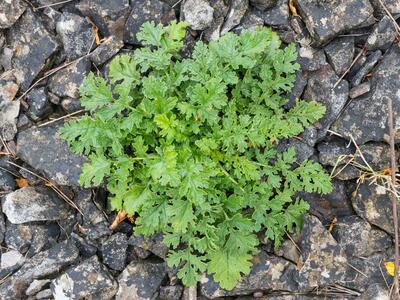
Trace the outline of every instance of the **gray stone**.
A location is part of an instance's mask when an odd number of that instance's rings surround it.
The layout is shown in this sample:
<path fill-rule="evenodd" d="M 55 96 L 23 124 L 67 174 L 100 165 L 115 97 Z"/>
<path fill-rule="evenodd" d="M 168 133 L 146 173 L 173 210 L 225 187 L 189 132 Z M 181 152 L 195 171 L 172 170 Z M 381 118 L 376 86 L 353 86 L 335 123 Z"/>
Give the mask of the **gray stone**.
<path fill-rule="evenodd" d="M 13 100 L 19 88 L 19 86 L 13 81 L 8 79 L 0 80 L 0 132 L 2 137 L 5 141 L 9 141 L 13 140 L 17 131 L 17 118 L 19 114 L 20 110 L 20 102 L 16 100 Z"/>
<path fill-rule="evenodd" d="M 128 243 L 136 248 L 134 249 L 139 248 L 148 251 L 160 257 L 161 258 L 165 259 L 169 249 L 168 248 L 163 242 L 163 235 L 161 234 L 155 234 L 149 237 L 145 237 L 141 235 L 135 235 L 133 234 L 129 239 Z"/>
<path fill-rule="evenodd" d="M 129 0 L 115 0 L 111 1 L 105 0 L 84 0 L 79 2 L 76 6 L 83 15 L 89 17 L 96 25 L 99 29 L 102 36 L 107 37 L 116 34 L 116 27 L 121 27 L 119 30 L 123 31 L 123 27 L 118 24 L 122 18 L 123 21 L 129 11 Z"/>
<path fill-rule="evenodd" d="M 338 76 L 341 76 L 350 66 L 353 60 L 355 50 L 354 43 L 354 37 L 339 37 L 328 44 L 324 49 L 327 56 L 329 62 L 334 70 Z"/>
<path fill-rule="evenodd" d="M 352 77 L 350 83 L 351 81 L 352 86 L 356 86 L 360 84 L 366 75 L 370 73 L 374 67 L 382 57 L 382 53 L 379 49 L 368 56 L 366 61 L 364 65 L 358 70 L 356 74 Z"/>
<path fill-rule="evenodd" d="M 17 152 L 19 157 L 40 172 L 44 173 L 50 179 L 61 185 L 79 186 L 79 182 L 78 182 L 81 171 L 81 165 L 86 162 L 86 158 L 71 153 L 66 142 L 60 138 L 59 133 L 60 125 L 51 124 L 51 125 L 45 127 L 28 129 L 19 133 L 17 139 Z"/>
<path fill-rule="evenodd" d="M 17 265 L 21 266 L 25 261 L 25 258 L 19 251 L 15 250 L 10 250 L 1 254 L 1 264 L 0 268 L 3 269 L 13 267 Z"/>
<path fill-rule="evenodd" d="M 383 252 L 392 246 L 392 241 L 390 236 L 386 233 L 378 229 L 373 228 L 369 223 L 357 216 L 349 216 L 341 219 L 334 225 L 332 233 L 338 243 L 345 251 L 348 257 L 354 256 L 361 257 L 367 257 L 377 252 Z"/>
<path fill-rule="evenodd" d="M 183 292 L 183 287 L 179 285 L 176 285 L 172 286 L 168 286 L 162 287 L 160 288 L 159 297 L 160 300 L 180 300 Z"/>
<path fill-rule="evenodd" d="M 359 146 L 369 141 L 384 141 L 388 135 L 387 120 L 388 116 L 387 105 L 387 98 L 392 99 L 394 115 L 397 116 L 400 109 L 400 95 L 398 91 L 400 88 L 400 65 L 397 63 L 400 59 L 400 50 L 399 46 L 394 45 L 385 55 L 380 63 L 374 70 L 370 79 L 371 85 L 371 90 L 368 96 L 359 98 L 350 102 L 350 103 L 332 127 L 332 130 L 347 138 L 353 137 Z M 395 129 L 400 126 L 399 122 L 395 118 Z"/>
<path fill-rule="evenodd" d="M 18 19 L 23 13 L 24 12 L 26 7 L 25 3 L 21 0 L 5 0 L 1 2 L 0 3 L 0 29 L 3 29 L 11 27 Z"/>
<path fill-rule="evenodd" d="M 390 197 L 386 187 L 369 181 L 365 181 L 359 185 L 357 190 L 354 193 L 352 199 L 352 204 L 354 209 L 359 216 L 366 220 L 370 223 L 380 228 L 389 233 L 394 234 L 393 225 L 392 206 Z"/>
<path fill-rule="evenodd" d="M 28 113 L 29 117 L 35 121 L 38 121 L 43 119 L 53 112 L 53 110 L 47 93 L 45 87 L 35 88 L 30 91 L 27 95 L 26 100 L 29 106 Z"/>
<path fill-rule="evenodd" d="M 371 85 L 369 81 L 367 81 L 350 89 L 349 93 L 349 97 L 352 99 L 357 98 L 364 95 L 370 91 L 371 87 Z"/>
<path fill-rule="evenodd" d="M 388 49 L 391 45 L 395 39 L 397 35 L 396 29 L 394 25 L 392 20 L 386 14 L 374 27 L 366 42 L 366 50 L 378 50 L 376 49 L 384 50 Z"/>
<path fill-rule="evenodd" d="M 115 37 L 116 36 L 111 36 L 106 39 L 90 54 L 89 59 L 97 66 L 104 64 L 107 61 L 117 54 L 124 44 L 122 40 Z"/>
<path fill-rule="evenodd" d="M 324 137 L 327 131 L 338 116 L 347 101 L 349 89 L 347 81 L 343 80 L 334 88 L 333 88 L 338 79 L 339 79 L 329 64 L 327 64 L 317 71 L 311 73 L 309 77 L 308 84 L 304 96 L 305 99 L 313 100 L 324 105 L 326 108 L 326 114 L 318 122 L 315 126 L 318 130 L 317 135 L 317 139 Z"/>
<path fill-rule="evenodd" d="M 94 43 L 95 34 L 91 23 L 87 19 L 83 18 L 78 15 L 66 12 L 64 12 L 59 20 L 56 25 L 56 30 L 62 41 L 63 46 L 67 59 L 71 61 L 80 57 L 87 54 L 91 49 Z"/>
<path fill-rule="evenodd" d="M 311 47 L 304 45 L 300 47 L 299 51 L 299 55 L 297 59 L 297 61 L 300 65 L 302 70 L 307 71 L 315 71 L 319 69 L 323 66 L 327 64 L 324 52 L 322 49 L 315 49 Z"/>
<path fill-rule="evenodd" d="M 200 288 L 202 295 L 203 295 L 210 299 L 214 299 L 220 297 L 246 295 L 259 291 L 279 290 L 284 291 L 295 291 L 298 287 L 294 277 L 296 272 L 296 268 L 294 264 L 282 258 L 262 253 L 253 259 L 253 266 L 249 275 L 244 276 L 242 280 L 237 284 L 233 290 L 227 291 L 221 288 L 218 283 L 213 280 L 211 276 L 205 276 L 201 279 Z"/>
<path fill-rule="evenodd" d="M 136 35 L 139 32 L 141 25 L 147 21 L 153 21 L 157 24 L 161 23 L 165 25 L 176 19 L 174 10 L 167 4 L 162 2 L 158 0 L 133 0 L 131 4 L 132 9 L 130 14 L 125 25 L 123 34 L 124 42 L 129 44 L 140 45 L 139 41 L 137 40 Z"/>
<path fill-rule="evenodd" d="M 289 109 L 294 107 L 298 99 L 300 99 L 302 95 L 307 84 L 307 79 L 301 71 L 297 71 L 296 74 L 296 79 L 294 84 L 290 92 L 287 93 L 286 97 L 288 100 L 287 104 L 285 105 L 285 109 Z"/>
<path fill-rule="evenodd" d="M 362 293 L 358 299 L 363 300 L 372 300 L 370 299 L 379 300 L 390 300 L 389 292 L 387 286 L 383 284 L 375 283 L 370 285 L 369 285 L 367 289 L 364 293 Z"/>
<path fill-rule="evenodd" d="M 52 281 L 51 288 L 54 299 L 81 299 L 85 298 L 94 299 L 111 299 L 115 294 L 117 290 L 117 283 L 104 265 L 99 262 L 97 256 L 94 256 L 71 268 Z"/>
<path fill-rule="evenodd" d="M 277 151 L 281 153 L 282 153 L 290 148 L 294 148 L 296 150 L 296 154 L 297 162 L 300 163 L 306 160 L 312 156 L 314 152 L 314 148 L 306 143 L 297 139 L 293 138 L 283 140 L 279 141 L 278 145 L 277 146 Z"/>
<path fill-rule="evenodd" d="M 54 246 L 48 250 L 39 253 L 27 260 L 23 266 L 14 274 L 7 278 L 1 286 L 0 284 L 0 299 L 21 299 L 22 295 L 32 282 L 35 279 L 39 279 L 56 274 L 63 268 L 64 268 L 77 260 L 79 253 L 73 242 L 65 241 Z"/>
<path fill-rule="evenodd" d="M 209 27 L 204 30 L 203 33 L 204 38 L 206 41 L 217 40 L 220 36 L 220 34 L 221 28 L 224 22 L 229 9 L 229 6 L 222 0 L 211 0 L 209 2 L 211 6 L 214 10 L 213 18 L 212 22 Z"/>
<path fill-rule="evenodd" d="M 240 23 L 248 8 L 249 4 L 248 0 L 232 0 L 230 4 L 230 7 L 224 23 L 222 26 L 221 31 L 221 35 L 222 35 L 228 32 Z"/>
<path fill-rule="evenodd" d="M 250 0 L 250 4 L 256 8 L 260 10 L 266 10 L 266 9 L 274 7 L 277 4 L 278 0 Z"/>
<path fill-rule="evenodd" d="M 389 145 L 384 143 L 379 143 L 371 142 L 366 144 L 359 146 L 361 152 L 363 156 L 363 158 L 358 150 L 355 154 L 355 160 L 358 164 L 362 165 L 367 168 L 366 161 L 374 171 L 382 170 L 390 168 L 390 149 Z M 400 154 L 396 153 L 396 158 L 397 160 Z"/>
<path fill-rule="evenodd" d="M 268 10 L 267 10 L 262 14 L 265 24 L 271 26 L 281 27 L 285 27 L 289 26 L 289 11 L 288 2 L 284 0 L 278 0 L 276 6 Z"/>
<path fill-rule="evenodd" d="M 40 21 L 30 9 L 28 8 L 11 29 L 8 35 L 9 43 L 13 47 L 12 68 L 16 69 L 15 75 L 22 91 L 26 91 L 39 73 L 45 66 L 47 61 L 57 49 L 58 45 L 54 37 L 48 32 Z"/>
<path fill-rule="evenodd" d="M 10 103 L 15 97 L 19 89 L 19 85 L 15 83 L 15 79 L 10 75 L 6 80 L 5 78 L 5 74 L 7 73 L 3 73 L 2 76 L 3 79 L 0 79 L 0 105 L 4 105 L 4 103 Z"/>
<path fill-rule="evenodd" d="M 104 223 L 108 223 L 107 219 L 105 218 L 104 214 L 95 204 L 92 199 L 92 195 L 91 190 L 87 189 L 83 189 L 78 191 L 74 199 L 74 202 L 79 208 L 83 214 L 83 216 L 81 216 L 83 224 L 90 224 L 94 225 Z"/>
<path fill-rule="evenodd" d="M 131 262 L 118 277 L 119 288 L 115 299 L 118 300 L 132 299 L 137 300 L 148 300 L 153 299 L 161 284 L 166 274 L 166 267 L 165 263 Z"/>
<path fill-rule="evenodd" d="M 329 1 L 307 0 L 296 0 L 295 3 L 300 14 L 316 44 L 321 45 L 327 42 L 339 34 L 351 29 L 361 26 L 373 15 L 373 9 L 368 0 L 347 0 Z"/>
<path fill-rule="evenodd" d="M 103 263 L 112 269 L 119 271 L 123 270 L 126 264 L 128 243 L 127 240 L 128 240 L 126 235 L 122 233 L 116 233 L 111 236 L 102 244 L 102 248 L 101 250 Z"/>
<path fill-rule="evenodd" d="M 210 26 L 213 20 L 214 9 L 207 1 L 203 0 L 186 0 L 182 6 L 182 11 L 184 18 L 184 20 L 188 22 L 193 30 L 203 30 Z"/>
<path fill-rule="evenodd" d="M 50 289 L 46 289 L 41 291 L 36 294 L 36 298 L 37 300 L 46 299 L 51 299 L 52 297 L 52 291 Z"/>
<path fill-rule="evenodd" d="M 14 178 L 10 173 L 0 169 L 0 191 L 8 191 L 6 192 L 14 191 L 16 188 L 16 183 Z"/>
<path fill-rule="evenodd" d="M 49 90 L 59 97 L 79 98 L 79 88 L 83 82 L 90 70 L 91 64 L 88 58 L 82 58 L 56 73 L 50 79 L 48 85 Z"/>
<path fill-rule="evenodd" d="M 0 214 L 0 243 L 3 243 L 6 230 L 5 225 L 4 216 L 2 212 Z"/>
<path fill-rule="evenodd" d="M 42 290 L 45 286 L 50 284 L 51 280 L 49 279 L 42 279 L 37 280 L 35 279 L 29 286 L 26 291 L 25 293 L 27 296 L 31 296 L 36 294 Z"/>
<path fill-rule="evenodd" d="M 66 218 L 69 212 L 69 206 L 50 189 L 37 187 L 27 186 L 6 195 L 2 203 L 2 210 L 12 224 L 21 224 L 34 221 L 43 221 L 58 220 Z"/>
<path fill-rule="evenodd" d="M 391 14 L 399 14 L 400 12 L 400 5 L 399 1 L 395 0 L 381 0 L 381 1 Z M 374 8 L 376 14 L 380 16 L 382 16 L 386 15 L 386 13 L 379 0 L 370 0 L 371 3 Z"/>
<path fill-rule="evenodd" d="M 50 284 L 50 279 L 35 279 L 29 286 L 26 290 L 25 293 L 25 295 L 30 296 L 32 296 L 36 294 L 42 290 L 45 286 Z"/>
<path fill-rule="evenodd" d="M 338 244 L 329 232 L 316 217 L 306 214 L 301 232 L 300 246 L 301 252 L 301 259 L 300 263 L 301 267 L 298 273 L 298 282 L 301 290 L 308 290 L 319 286 L 333 284 L 345 278 L 347 267 L 347 259 L 344 251 Z"/>

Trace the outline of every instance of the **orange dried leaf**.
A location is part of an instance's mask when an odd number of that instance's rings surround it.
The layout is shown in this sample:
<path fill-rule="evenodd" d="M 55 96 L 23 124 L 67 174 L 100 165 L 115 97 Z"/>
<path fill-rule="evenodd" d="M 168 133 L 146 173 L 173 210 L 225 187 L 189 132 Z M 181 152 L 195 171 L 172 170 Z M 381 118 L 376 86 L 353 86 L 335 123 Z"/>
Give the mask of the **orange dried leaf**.
<path fill-rule="evenodd" d="M 120 210 L 112 223 L 109 227 L 110 230 L 115 230 L 121 222 L 127 218 L 127 213 L 125 211 L 121 210 L 121 212 Z"/>
<path fill-rule="evenodd" d="M 18 178 L 14 180 L 16 181 L 16 183 L 19 188 L 23 188 L 24 187 L 29 186 L 28 180 L 24 178 Z"/>
<path fill-rule="evenodd" d="M 337 222 L 337 218 L 335 217 L 334 217 L 329 226 L 328 231 L 331 232 L 332 232 L 334 226 Z"/>
<path fill-rule="evenodd" d="M 294 5 L 294 0 L 289 0 L 289 8 L 291 12 L 291 13 L 294 17 L 298 16 L 297 10 L 295 6 Z"/>

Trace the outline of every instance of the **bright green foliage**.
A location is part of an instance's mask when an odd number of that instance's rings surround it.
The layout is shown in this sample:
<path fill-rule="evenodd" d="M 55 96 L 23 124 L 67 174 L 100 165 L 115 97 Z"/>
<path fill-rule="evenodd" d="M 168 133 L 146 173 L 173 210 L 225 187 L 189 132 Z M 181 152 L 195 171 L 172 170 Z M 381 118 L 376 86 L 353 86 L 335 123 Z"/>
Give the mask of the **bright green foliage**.
<path fill-rule="evenodd" d="M 275 148 L 277 141 L 296 135 L 323 116 L 326 109 L 314 102 L 298 101 L 292 109 L 285 110 L 285 94 L 292 88 L 297 68 L 295 47 L 291 44 L 283 50 L 277 35 L 266 28 L 259 29 L 253 32 L 245 31 L 239 36 L 229 33 L 207 45 L 201 42 L 197 42 L 191 59 L 182 59 L 178 52 L 183 46 L 186 23 L 173 23 L 166 27 L 145 22 L 138 37 L 146 47 L 135 50 L 132 55 L 120 55 L 111 62 L 108 81 L 90 74 L 81 88 L 81 103 L 90 112 L 86 116 L 66 124 L 61 133 L 75 152 L 89 156 L 91 162 L 84 165 L 80 182 L 86 187 L 100 185 L 105 178 L 114 210 L 124 210 L 130 215 L 136 215 L 135 233 L 147 235 L 162 231 L 165 242 L 171 250 L 167 260 L 169 264 L 180 268 L 178 275 L 186 285 L 193 285 L 199 280 L 201 273 L 206 271 L 226 289 L 232 289 L 241 278 L 250 271 L 252 256 L 256 254 L 259 241 L 257 233 L 261 231 L 279 247 L 285 232 L 301 225 L 301 217 L 308 209 L 308 204 L 295 196 L 300 191 L 326 193 L 332 189 L 328 176 L 319 164 L 309 160 L 297 165 L 294 148 L 278 154 Z"/>

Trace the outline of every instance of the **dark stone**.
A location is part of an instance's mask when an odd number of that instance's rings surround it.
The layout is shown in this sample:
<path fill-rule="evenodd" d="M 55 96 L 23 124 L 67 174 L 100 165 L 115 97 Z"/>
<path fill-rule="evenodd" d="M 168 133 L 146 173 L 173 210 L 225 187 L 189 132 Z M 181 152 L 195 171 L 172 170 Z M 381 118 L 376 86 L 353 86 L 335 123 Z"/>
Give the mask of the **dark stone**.
<path fill-rule="evenodd" d="M 303 74 L 301 71 L 297 71 L 296 74 L 296 79 L 292 89 L 291 90 L 286 96 L 287 100 L 288 98 L 288 102 L 285 106 L 285 109 L 289 109 L 294 107 L 296 103 L 297 100 L 301 98 L 301 94 L 302 95 L 307 84 L 307 79 Z"/>
<path fill-rule="evenodd" d="M 293 148 L 296 150 L 296 154 L 297 162 L 300 163 L 306 160 L 312 156 L 314 152 L 314 148 L 306 143 L 294 138 L 289 138 L 291 139 L 287 139 L 279 141 L 279 143 L 277 147 L 277 151 L 281 153 L 285 151 L 289 148 Z"/>
<path fill-rule="evenodd" d="M 160 288 L 159 297 L 160 300 L 180 300 L 183 292 L 183 287 L 179 285 L 175 285 L 173 286 L 164 286 Z"/>
<path fill-rule="evenodd" d="M 18 130 L 20 131 L 24 130 L 33 125 L 32 121 L 25 115 L 27 114 L 21 113 L 20 113 L 18 117 L 18 120 L 16 125 Z"/>
<path fill-rule="evenodd" d="M 350 102 L 350 103 L 332 127 L 332 130 L 347 138 L 353 137 L 359 146 L 369 141 L 382 141 L 386 139 L 388 134 L 387 119 L 388 115 L 387 106 L 387 98 L 392 99 L 394 115 L 397 115 L 400 108 L 400 95 L 398 91 L 400 88 L 400 66 L 398 62 L 400 59 L 400 46 L 394 45 L 385 55 L 380 63 L 374 70 L 370 79 L 371 85 L 371 90 L 368 96 L 359 98 Z M 395 118 L 395 129 L 399 126 L 398 122 Z"/>
<path fill-rule="evenodd" d="M 366 44 L 366 50 L 378 50 L 376 49 L 384 50 L 388 49 L 391 45 L 395 39 L 397 35 L 396 29 L 392 21 L 386 14 L 374 27 L 371 33 L 368 37 Z"/>
<path fill-rule="evenodd" d="M 129 16 L 125 25 L 124 32 L 124 42 L 129 44 L 140 45 L 139 41 L 137 40 L 136 35 L 139 32 L 141 25 L 147 21 L 153 21 L 157 24 L 161 23 L 165 25 L 169 23 L 173 20 L 175 20 L 175 13 L 173 9 L 168 5 L 158 0 L 133 0 L 131 4 L 132 10 Z"/>
<path fill-rule="evenodd" d="M 72 113 L 83 109 L 82 105 L 81 107 L 81 103 L 80 99 L 68 98 L 64 98 L 61 102 L 60 104 L 63 109 L 68 113 Z"/>
<path fill-rule="evenodd" d="M 0 285 L 0 299 L 20 299 L 27 288 L 34 279 L 39 279 L 56 274 L 63 268 L 69 265 L 77 260 L 79 253 L 73 242 L 65 241 L 54 246 L 48 250 L 39 253 L 27 260 L 23 266 L 14 274 L 6 279 L 2 285 Z"/>
<path fill-rule="evenodd" d="M 13 191 L 16 189 L 16 183 L 14 178 L 10 173 L 0 169 L 0 191 L 4 191 L 8 192 Z"/>
<path fill-rule="evenodd" d="M 249 0 L 231 0 L 229 10 L 224 23 L 222 26 L 220 34 L 221 34 L 221 36 L 228 32 L 240 23 L 248 8 L 249 4 Z"/>
<path fill-rule="evenodd" d="M 301 290 L 309 290 L 315 287 L 333 284 L 345 278 L 347 266 L 347 259 L 344 251 L 338 244 L 329 232 L 316 217 L 309 215 L 305 215 L 300 239 L 301 259 L 300 263 L 302 267 L 299 271 L 297 280 Z"/>
<path fill-rule="evenodd" d="M 219 39 L 220 35 L 221 28 L 224 22 L 229 9 L 229 6 L 222 0 L 211 0 L 209 2 L 212 8 L 214 9 L 213 18 L 211 25 L 203 31 L 203 35 L 205 40 L 208 41 Z"/>
<path fill-rule="evenodd" d="M 12 224 L 21 224 L 34 221 L 39 221 L 58 220 L 66 218 L 69 212 L 69 208 L 65 201 L 61 199 L 51 190 L 47 188 L 27 186 L 6 195 L 2 202 L 2 210 Z"/>
<path fill-rule="evenodd" d="M 320 49 L 315 49 L 311 47 L 307 46 L 301 46 L 299 50 L 299 55 L 297 59 L 297 61 L 300 65 L 302 70 L 307 71 L 315 71 L 319 69 L 323 66 L 327 64 L 325 56 L 324 51 Z"/>
<path fill-rule="evenodd" d="M 91 64 L 88 58 L 83 58 L 73 63 L 67 67 L 59 71 L 50 78 L 48 85 L 49 90 L 58 96 L 61 97 L 79 98 L 79 88 L 83 82 L 91 68 Z"/>
<path fill-rule="evenodd" d="M 102 245 L 102 257 L 103 263 L 112 269 L 119 271 L 123 270 L 126 264 L 128 243 L 126 234 L 120 233 L 116 233 L 111 236 Z"/>
<path fill-rule="evenodd" d="M 97 256 L 94 256 L 71 268 L 51 282 L 51 289 L 55 299 L 81 299 L 85 298 L 96 299 L 110 299 L 115 295 L 117 288 L 117 283 L 104 265 L 99 262 Z"/>
<path fill-rule="evenodd" d="M 155 234 L 149 237 L 145 237 L 141 235 L 132 235 L 129 239 L 128 244 L 134 246 L 135 248 L 135 252 L 137 248 L 142 249 L 146 251 L 148 251 L 160 257 L 161 258 L 165 259 L 168 252 L 168 248 L 163 242 L 163 235 L 161 234 Z"/>
<path fill-rule="evenodd" d="M 11 27 L 18 19 L 23 13 L 25 11 L 26 5 L 23 0 L 13 0 L 9 1 L 5 0 L 0 2 L 0 29 L 3 29 Z"/>
<path fill-rule="evenodd" d="M 2 244 L 4 240 L 5 232 L 6 232 L 4 216 L 2 212 L 0 212 L 0 244 Z"/>
<path fill-rule="evenodd" d="M 241 23 L 232 30 L 235 34 L 240 35 L 243 30 L 248 30 L 253 31 L 257 28 L 261 27 L 264 25 L 264 21 L 262 17 L 258 14 L 253 11 L 255 10 L 249 9 L 242 18 Z"/>
<path fill-rule="evenodd" d="M 366 220 L 370 223 L 380 228 L 389 233 L 393 234 L 394 232 L 393 226 L 392 207 L 390 198 L 386 187 L 369 181 L 364 181 L 353 194 L 352 201 L 353 207 L 359 216 Z"/>
<path fill-rule="evenodd" d="M 349 162 L 350 155 L 354 154 L 356 149 L 353 145 L 349 145 L 347 141 L 341 139 L 339 140 L 335 140 L 326 142 L 322 142 L 318 144 L 319 158 L 319 162 L 324 165 L 334 166 L 336 165 L 340 166 Z M 349 157 L 344 157 L 348 155 Z"/>
<path fill-rule="evenodd" d="M 28 113 L 29 117 L 35 121 L 39 121 L 39 120 L 43 119 L 52 113 L 53 110 L 49 100 L 49 97 L 44 87 L 40 87 L 42 88 L 37 88 L 33 89 L 27 94 L 26 98 L 29 105 L 29 108 Z"/>
<path fill-rule="evenodd" d="M 30 9 L 27 9 L 24 13 L 10 30 L 8 35 L 9 43 L 13 47 L 12 68 L 16 69 L 15 75 L 22 91 L 26 91 L 39 73 L 45 66 L 47 61 L 58 48 L 58 44 L 52 35 L 48 32 L 40 21 Z"/>
<path fill-rule="evenodd" d="M 45 250 L 49 248 L 55 244 L 60 233 L 60 229 L 57 224 L 52 223 L 48 224 L 14 224 L 7 222 L 5 234 L 5 242 L 7 246 L 12 249 L 18 250 L 19 252 L 24 253 L 27 257 L 31 257 L 41 251 Z"/>
<path fill-rule="evenodd" d="M 278 0 L 250 0 L 250 4 L 256 8 L 260 10 L 266 10 L 266 9 L 274 7 L 277 4 Z"/>
<path fill-rule="evenodd" d="M 383 252 L 391 247 L 392 245 L 391 237 L 386 233 L 378 229 L 372 228 L 369 223 L 357 216 L 348 216 L 341 219 L 334 225 L 332 234 L 339 244 L 345 251 L 348 257 L 354 256 L 361 257 L 367 257 L 377 252 Z"/>
<path fill-rule="evenodd" d="M 353 60 L 355 50 L 354 43 L 354 37 L 339 37 L 328 44 L 324 49 L 327 56 L 329 62 L 334 70 L 338 76 L 341 76 L 350 66 Z"/>
<path fill-rule="evenodd" d="M 382 57 L 382 53 L 379 49 L 368 56 L 366 61 L 365 63 L 351 79 L 350 83 L 351 81 L 352 86 L 356 86 L 360 84 L 365 76 L 370 72 Z"/>
<path fill-rule="evenodd" d="M 334 179 L 332 181 L 333 186 L 333 190 L 331 193 L 322 195 L 314 193 L 300 193 L 301 198 L 305 199 L 310 205 L 310 212 L 316 215 L 320 218 L 322 222 L 327 223 L 331 222 L 334 217 L 346 216 L 354 214 L 353 209 L 352 211 L 351 203 L 348 199 L 344 182 Z"/>
<path fill-rule="evenodd" d="M 74 232 L 73 233 L 72 231 L 71 236 L 74 240 L 75 241 L 80 253 L 84 258 L 88 258 L 93 256 L 96 255 L 98 249 L 97 248 L 92 242 L 88 241 L 80 236 Z"/>
<path fill-rule="evenodd" d="M 166 267 L 165 263 L 131 262 L 118 277 L 119 288 L 115 300 L 134 299 L 142 300 L 149 299 L 153 299 L 161 284 L 166 275 Z"/>
<path fill-rule="evenodd" d="M 110 235 L 111 234 L 111 230 L 109 229 L 107 224 L 103 223 L 99 223 L 94 225 L 89 225 L 87 224 L 81 227 L 82 233 L 88 241 L 95 241 L 101 239 Z"/>
<path fill-rule="evenodd" d="M 349 97 L 353 99 L 364 95 L 370 91 L 371 87 L 371 85 L 369 81 L 367 81 L 363 83 L 352 88 L 351 89 L 349 92 Z"/>
<path fill-rule="evenodd" d="M 80 57 L 87 54 L 91 49 L 94 43 L 95 34 L 91 23 L 86 19 L 81 17 L 81 16 L 66 12 L 64 12 L 59 20 L 56 25 L 56 30 L 62 41 L 63 46 L 65 54 L 68 60 L 71 61 Z"/>
<path fill-rule="evenodd" d="M 81 216 L 83 224 L 90 224 L 94 225 L 104 223 L 108 223 L 108 222 L 103 213 L 95 204 L 92 199 L 92 195 L 91 190 L 88 189 L 78 190 L 76 197 L 74 198 L 74 202 L 84 215 Z"/>
<path fill-rule="evenodd" d="M 294 277 L 296 272 L 296 268 L 294 264 L 282 258 L 263 253 L 253 258 L 253 266 L 250 274 L 243 277 L 243 278 L 232 291 L 227 291 L 221 288 L 218 283 L 213 280 L 211 276 L 204 276 L 201 281 L 200 288 L 202 295 L 203 295 L 210 299 L 214 299 L 220 297 L 246 295 L 259 291 L 279 290 L 284 291 L 295 291 L 298 287 Z"/>
<path fill-rule="evenodd" d="M 102 65 L 103 64 L 117 54 L 124 44 L 122 40 L 119 39 L 114 36 L 111 36 L 103 41 L 90 55 L 89 58 L 96 66 Z"/>
<path fill-rule="evenodd" d="M 182 6 L 183 19 L 188 22 L 191 29 L 196 30 L 203 30 L 209 27 L 212 23 L 213 19 L 214 9 L 207 1 L 203 0 L 185 0 Z"/>
<path fill-rule="evenodd" d="M 284 26 L 286 27 L 289 26 L 289 11 L 288 2 L 284 0 L 278 0 L 276 6 L 268 10 L 267 10 L 262 14 L 265 24 L 271 26 L 275 26 L 279 27 Z"/>
<path fill-rule="evenodd" d="M 339 78 L 335 73 L 329 64 L 327 64 L 317 71 L 310 73 L 306 90 L 304 94 L 304 99 L 313 100 L 322 104 L 326 107 L 326 113 L 314 126 L 318 129 L 317 138 L 320 139 L 325 136 L 327 131 L 338 116 L 347 101 L 349 89 L 347 81 L 343 80 L 334 88 L 333 87 Z"/>
<path fill-rule="evenodd" d="M 61 13 L 55 9 L 54 10 L 54 6 L 50 6 L 52 7 L 47 7 L 41 10 L 41 11 L 45 17 L 42 17 L 42 21 L 44 22 L 45 27 L 54 32 L 56 31 L 56 25 L 62 15 L 62 13 Z"/>
<path fill-rule="evenodd" d="M 351 29 L 361 26 L 372 17 L 373 9 L 368 0 L 345 0 L 333 1 L 303 0 L 296 0 L 295 2 L 296 6 L 316 44 L 321 45 L 332 39 L 339 34 Z"/>
<path fill-rule="evenodd" d="M 390 149 L 389 145 L 384 143 L 379 143 L 371 142 L 366 144 L 359 146 L 361 152 L 363 156 L 363 158 L 358 150 L 355 154 L 355 162 L 367 168 L 366 161 L 372 169 L 376 171 L 380 170 L 389 169 L 390 167 Z M 400 154 L 396 153 L 396 158 L 397 160 Z"/>
<path fill-rule="evenodd" d="M 58 130 L 60 129 L 60 125 L 51 124 L 51 125 L 45 127 L 28 129 L 19 133 L 17 139 L 17 152 L 19 157 L 40 172 L 42 172 L 52 180 L 61 185 L 79 186 L 78 180 L 81 172 L 81 166 L 86 160 L 85 158 L 71 153 L 66 142 L 59 137 Z"/>
<path fill-rule="evenodd" d="M 120 19 L 125 19 L 125 17 L 129 11 L 129 0 L 115 0 L 111 1 L 107 0 L 84 0 L 79 2 L 76 6 L 83 15 L 89 17 L 96 25 L 99 29 L 102 36 L 105 37 L 115 34 L 115 27 L 119 26 Z"/>

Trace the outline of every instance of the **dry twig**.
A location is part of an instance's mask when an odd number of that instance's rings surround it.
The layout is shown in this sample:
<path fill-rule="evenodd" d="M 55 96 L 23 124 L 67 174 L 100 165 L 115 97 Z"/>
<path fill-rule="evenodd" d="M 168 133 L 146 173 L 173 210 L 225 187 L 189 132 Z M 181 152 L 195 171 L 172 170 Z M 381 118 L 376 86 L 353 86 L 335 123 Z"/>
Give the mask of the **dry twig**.
<path fill-rule="evenodd" d="M 393 295 L 395 299 L 400 299 L 399 280 L 398 281 L 399 267 L 399 246 L 398 225 L 397 204 L 396 179 L 396 169 L 397 171 L 395 152 L 395 135 L 393 117 L 393 111 L 392 100 L 386 96 L 388 105 L 388 120 L 389 134 L 390 138 L 389 140 L 390 148 L 391 170 L 391 182 L 390 186 L 391 192 L 389 193 L 392 201 L 393 224 L 394 228 L 395 248 L 394 276 L 394 288 Z"/>
<path fill-rule="evenodd" d="M 64 119 L 78 114 L 86 111 L 83 109 L 79 110 L 74 112 L 60 117 L 46 122 L 39 125 L 37 126 L 39 127 L 43 127 L 45 126 L 53 123 Z"/>

